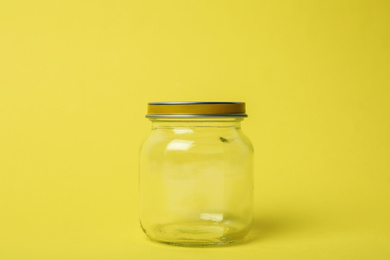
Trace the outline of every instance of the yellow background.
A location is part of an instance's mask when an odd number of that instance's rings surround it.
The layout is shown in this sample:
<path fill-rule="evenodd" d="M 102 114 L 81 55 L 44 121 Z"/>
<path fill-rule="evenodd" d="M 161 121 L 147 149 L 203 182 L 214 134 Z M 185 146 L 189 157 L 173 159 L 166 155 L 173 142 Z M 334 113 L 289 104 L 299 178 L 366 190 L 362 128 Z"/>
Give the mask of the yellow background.
<path fill-rule="evenodd" d="M 274 1 L 224 0 L 194 0 L 96 1 L 76 0 L 21 1 L 1 0 L 0 5 L 0 260 L 108 259 L 325 259 L 390 259 L 390 2 L 385 0 Z M 146 104 L 151 101 L 246 101 L 249 118 L 243 122 L 243 128 L 254 144 L 256 152 L 255 192 L 256 214 L 254 229 L 242 243 L 222 248 L 181 248 L 157 244 L 146 239 L 138 225 L 138 148 L 151 126 L 145 117 Z"/>

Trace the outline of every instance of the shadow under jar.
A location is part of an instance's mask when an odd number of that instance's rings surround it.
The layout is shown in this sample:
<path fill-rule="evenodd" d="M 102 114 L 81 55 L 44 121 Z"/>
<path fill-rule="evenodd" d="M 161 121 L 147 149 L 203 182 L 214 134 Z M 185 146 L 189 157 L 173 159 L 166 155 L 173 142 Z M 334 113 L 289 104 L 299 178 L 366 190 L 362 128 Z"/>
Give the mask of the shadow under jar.
<path fill-rule="evenodd" d="M 162 102 L 160 103 L 149 103 L 147 117 L 152 121 L 152 131 L 143 144 L 140 151 L 140 220 L 143 231 L 153 240 L 165 243 L 184 246 L 196 246 L 219 245 L 235 242 L 243 238 L 248 232 L 251 226 L 253 217 L 253 148 L 251 143 L 241 130 L 241 121 L 246 117 L 245 110 L 245 103 L 239 102 Z"/>

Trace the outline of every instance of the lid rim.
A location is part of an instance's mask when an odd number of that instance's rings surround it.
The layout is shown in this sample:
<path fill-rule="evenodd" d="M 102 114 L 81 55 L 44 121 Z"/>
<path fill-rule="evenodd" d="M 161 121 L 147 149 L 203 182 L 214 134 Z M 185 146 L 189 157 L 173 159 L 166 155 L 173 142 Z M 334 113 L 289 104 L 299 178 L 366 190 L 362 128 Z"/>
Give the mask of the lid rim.
<path fill-rule="evenodd" d="M 195 105 L 200 104 L 198 105 L 215 104 L 215 105 L 222 104 L 245 104 L 245 102 L 149 102 L 148 105 Z"/>
<path fill-rule="evenodd" d="M 207 118 L 214 117 L 249 117 L 247 116 L 249 115 L 240 113 L 241 114 L 149 114 L 144 117 L 149 118 L 200 118 L 209 117 Z"/>

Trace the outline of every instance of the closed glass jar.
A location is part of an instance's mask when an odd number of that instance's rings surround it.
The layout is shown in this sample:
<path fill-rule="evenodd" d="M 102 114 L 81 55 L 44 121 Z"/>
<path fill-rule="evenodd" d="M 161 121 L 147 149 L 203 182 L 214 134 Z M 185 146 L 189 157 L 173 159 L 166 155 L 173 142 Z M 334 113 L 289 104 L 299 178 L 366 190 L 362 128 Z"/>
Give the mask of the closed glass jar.
<path fill-rule="evenodd" d="M 140 219 L 141 226 L 146 235 L 153 240 L 165 243 L 186 246 L 216 245 L 230 243 L 242 239 L 248 232 L 252 223 L 253 215 L 253 148 L 249 140 L 241 130 L 241 122 L 246 115 L 245 110 L 245 103 L 237 102 L 163 102 L 161 103 L 149 103 L 147 117 L 152 121 L 152 131 L 143 144 L 140 151 Z"/>

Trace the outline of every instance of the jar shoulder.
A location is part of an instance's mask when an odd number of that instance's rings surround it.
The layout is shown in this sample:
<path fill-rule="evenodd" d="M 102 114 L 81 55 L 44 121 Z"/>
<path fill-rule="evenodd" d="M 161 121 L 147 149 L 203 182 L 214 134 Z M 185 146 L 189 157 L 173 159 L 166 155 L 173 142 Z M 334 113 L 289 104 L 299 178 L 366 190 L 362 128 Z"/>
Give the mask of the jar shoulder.
<path fill-rule="evenodd" d="M 233 131 L 201 133 L 191 133 L 177 134 L 165 131 L 152 131 L 145 139 L 141 147 L 141 153 L 150 152 L 151 149 L 156 152 L 158 151 L 167 153 L 171 151 L 194 152 L 211 151 L 218 150 L 222 152 L 235 151 L 253 153 L 253 146 L 249 138 L 239 129 Z"/>

